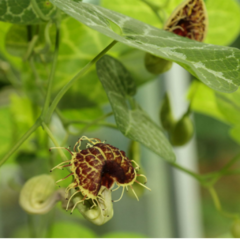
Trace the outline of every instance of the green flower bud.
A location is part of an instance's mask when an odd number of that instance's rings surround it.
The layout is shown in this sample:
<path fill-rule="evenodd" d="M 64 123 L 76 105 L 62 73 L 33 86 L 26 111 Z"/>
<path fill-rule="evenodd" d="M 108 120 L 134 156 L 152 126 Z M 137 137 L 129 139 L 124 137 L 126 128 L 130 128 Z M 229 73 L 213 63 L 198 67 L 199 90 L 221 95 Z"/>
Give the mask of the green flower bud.
<path fill-rule="evenodd" d="M 184 114 L 182 118 L 178 121 L 171 132 L 170 137 L 173 146 L 182 146 L 184 145 L 192 138 L 194 130 L 193 123 L 188 114 Z"/>
<path fill-rule="evenodd" d="M 27 212 L 31 214 L 44 214 L 48 212 L 54 207 L 55 203 L 61 199 L 61 194 L 58 193 L 60 192 L 55 192 L 55 182 L 53 178 L 49 175 L 44 174 L 42 175 L 36 176 L 28 180 L 25 184 L 22 189 L 21 189 L 19 202 L 21 207 Z"/>
<path fill-rule="evenodd" d="M 173 128 L 175 124 L 175 121 L 172 112 L 169 98 L 167 93 L 166 93 L 163 100 L 162 106 L 160 112 L 160 120 L 163 127 L 166 131 L 171 131 Z"/>
<path fill-rule="evenodd" d="M 145 58 L 145 66 L 148 71 L 153 74 L 157 74 L 155 75 L 161 74 L 171 69 L 172 65 L 172 62 L 155 56 L 149 53 L 146 53 Z"/>
<path fill-rule="evenodd" d="M 236 238 L 240 238 L 240 219 L 236 219 L 233 223 L 231 227 L 231 232 L 233 237 Z"/>
<path fill-rule="evenodd" d="M 78 203 L 77 207 L 76 207 L 85 218 L 94 224 L 99 226 L 104 224 L 108 221 L 113 217 L 113 213 L 112 194 L 111 190 L 108 189 L 104 187 L 102 187 L 101 191 L 100 189 L 102 200 L 99 200 L 99 205 L 94 206 L 92 200 L 85 200 L 84 204 L 83 202 Z M 73 199 L 73 203 L 75 204 L 83 199 L 83 197 L 81 193 L 77 193 Z M 73 188 L 71 191 L 71 195 L 75 193 L 76 192 Z"/>

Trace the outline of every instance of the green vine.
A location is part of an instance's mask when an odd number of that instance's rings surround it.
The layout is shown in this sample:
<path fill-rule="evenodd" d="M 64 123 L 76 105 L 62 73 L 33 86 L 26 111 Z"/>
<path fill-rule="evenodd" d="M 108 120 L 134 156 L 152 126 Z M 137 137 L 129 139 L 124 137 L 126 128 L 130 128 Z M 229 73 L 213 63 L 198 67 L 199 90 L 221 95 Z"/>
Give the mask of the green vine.
<path fill-rule="evenodd" d="M 51 107 L 48 107 L 50 100 L 51 93 L 52 87 L 52 83 L 56 67 L 58 53 L 59 43 L 59 29 L 57 24 L 56 44 L 55 45 L 54 63 L 52 65 L 52 69 L 49 77 L 47 94 L 46 97 L 44 107 L 41 116 L 36 122 L 23 136 L 14 146 L 3 158 L 0 162 L 0 166 L 2 166 L 9 158 L 30 136 L 39 126 L 43 125 L 49 136 L 51 136 L 51 137 L 53 141 L 53 136 L 50 131 L 49 132 L 46 124 L 47 122 L 48 124 L 51 119 L 52 114 L 57 106 L 58 103 L 69 88 L 81 77 L 104 55 L 106 53 L 118 42 L 114 41 L 110 44 L 91 61 L 71 80 L 69 81 L 57 95 L 50 106 Z M 32 65 L 32 66 L 34 70 L 34 65 Z M 114 129 L 114 126 L 110 126 L 113 127 Z"/>
<path fill-rule="evenodd" d="M 32 37 L 32 26 L 28 26 L 29 40 L 27 49 L 25 54 L 23 60 L 28 62 L 35 79 L 35 84 L 41 93 L 42 111 L 40 116 L 33 116 L 38 117 L 35 123 L 16 143 L 5 155 L 0 162 L 0 167 L 15 153 L 28 138 L 41 126 L 45 133 L 45 137 L 51 140 L 56 147 L 59 147 L 66 144 L 70 135 L 83 135 L 91 126 L 101 126 L 113 129 L 118 129 L 118 125 L 103 121 L 108 117 L 113 115 L 113 112 L 105 114 L 91 121 L 87 120 L 70 120 L 64 117 L 58 107 L 59 102 L 67 91 L 82 77 L 91 70 L 98 60 L 102 58 L 110 49 L 116 45 L 117 41 L 113 41 L 77 73 L 57 94 L 52 100 L 54 76 L 56 76 L 56 72 L 58 60 L 60 40 L 60 20 L 58 14 L 56 14 L 56 18 L 52 20 L 44 15 L 38 5 L 36 0 L 31 0 L 32 5 L 34 10 L 41 19 L 46 22 L 44 32 L 45 44 L 43 49 L 36 49 L 36 46 L 40 38 L 39 30 L 40 26 L 36 25 L 36 34 Z M 240 152 L 222 168 L 220 170 L 212 172 L 208 174 L 198 174 L 182 166 L 175 162 L 168 162 L 171 166 L 189 175 L 199 182 L 202 187 L 206 188 L 211 196 L 216 209 L 222 216 L 235 220 L 240 218 L 240 215 L 236 213 L 230 213 L 223 210 L 219 197 L 214 187 L 215 184 L 223 177 L 230 175 L 240 174 L 240 169 L 230 169 L 236 162 L 240 160 Z M 43 53 L 49 52 L 51 48 L 51 41 L 49 32 L 50 28 L 53 23 L 55 24 L 56 31 L 53 57 L 50 71 L 47 82 L 47 89 L 45 90 L 36 66 L 35 57 L 43 57 Z M 54 112 L 55 112 L 62 123 L 65 130 L 66 130 L 66 134 L 60 146 L 49 126 Z M 161 23 L 162 25 L 165 20 L 159 13 L 159 11 L 166 15 L 164 9 L 169 2 L 167 0 L 163 6 L 158 6 L 147 0 L 140 0 L 149 7 L 150 7 Z M 73 124 L 81 124 L 85 126 L 77 133 L 70 132 L 69 126 Z M 132 97 L 126 97 L 127 100 L 132 110 L 136 109 L 136 103 Z M 9 78 L 13 86 L 19 86 L 21 85 L 16 78 Z M 60 147 L 58 150 L 61 157 L 65 162 L 68 159 Z M 28 217 L 30 230 L 33 230 L 33 225 L 32 218 Z M 35 105 L 31 107 L 33 108 L 34 115 L 36 115 L 37 109 Z M 192 101 L 197 90 L 196 88 L 191 98 Z M 189 114 L 191 109 L 191 103 L 190 103 L 187 114 Z M 36 232 L 31 232 L 32 237 L 36 237 Z"/>

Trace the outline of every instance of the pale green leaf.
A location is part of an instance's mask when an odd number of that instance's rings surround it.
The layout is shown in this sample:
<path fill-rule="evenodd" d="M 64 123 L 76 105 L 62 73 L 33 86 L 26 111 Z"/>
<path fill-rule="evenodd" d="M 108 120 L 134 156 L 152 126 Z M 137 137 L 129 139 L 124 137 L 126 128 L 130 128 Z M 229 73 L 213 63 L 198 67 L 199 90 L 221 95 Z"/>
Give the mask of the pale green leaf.
<path fill-rule="evenodd" d="M 150 7 L 140 0 L 130 0 L 132 1 L 126 0 L 113 0 L 115 1 L 109 0 L 101 0 L 101 6 L 102 6 L 106 8 L 123 14 L 133 18 L 157 27 L 161 28 L 163 26 L 162 25 L 158 18 L 154 13 Z M 162 1 L 161 0 L 158 2 L 160 3 Z"/>
<path fill-rule="evenodd" d="M 95 5 L 84 3 L 78 3 L 68 0 L 51 0 L 52 3 L 74 18 L 92 28 L 118 41 L 150 53 L 168 60 L 176 62 L 183 67 L 200 80 L 210 87 L 219 91 L 228 92 L 232 92 L 236 90 L 240 84 L 239 71 L 240 64 L 239 63 L 240 52 L 238 49 L 205 44 L 181 37 L 146 24 L 139 21 L 123 15 Z M 120 35 L 113 31 L 109 24 L 109 20 L 119 26 L 122 30 L 122 34 Z"/>
<path fill-rule="evenodd" d="M 44 18 L 44 20 L 50 19 L 50 17 L 54 15 L 56 11 L 56 7 L 55 6 L 51 4 L 49 0 L 1 0 L 0 3 L 0 21 L 2 21 L 20 24 L 37 24 L 43 22 L 41 18 Z"/>
<path fill-rule="evenodd" d="M 128 96 L 123 83 L 124 77 L 127 73 L 127 70 L 115 59 L 106 55 L 97 62 L 97 72 L 100 80 L 107 94 L 113 110 L 116 122 L 120 131 L 126 136 L 131 139 L 137 141 L 141 143 L 168 161 L 174 161 L 175 157 L 171 146 L 160 127 L 150 119 L 150 118 L 140 107 L 135 101 Z M 127 106 L 129 104 L 128 100 L 131 102 L 129 103 L 136 106 L 132 109 Z"/>
<path fill-rule="evenodd" d="M 230 94 L 228 93 L 224 93 L 216 92 L 199 82 L 195 81 L 192 84 L 189 91 L 188 98 L 191 102 L 191 109 L 198 112 L 202 113 L 215 118 L 229 125 L 233 126 L 230 131 L 230 135 L 236 142 L 240 143 L 239 130 L 240 132 L 240 89 L 235 92 Z"/>
<path fill-rule="evenodd" d="M 170 0 L 172 1 L 161 0 L 155 1 L 157 0 L 149 0 L 145 2 L 146 1 L 138 0 L 113 0 L 115 1 L 109 0 L 101 0 L 101 6 L 102 6 L 108 9 L 115 11 L 133 18 L 151 25 L 159 28 L 163 28 L 164 23 L 171 14 L 173 11 L 183 0 Z M 153 10 L 151 6 L 151 5 L 156 8 L 155 9 L 158 15 L 159 13 L 160 19 Z M 150 3 L 151 4 L 147 4 L 146 2 Z"/>
<path fill-rule="evenodd" d="M 207 36 L 205 42 L 208 43 L 220 45 L 228 45 L 232 43 L 236 38 L 239 34 L 240 30 L 240 8 L 238 3 L 234 0 L 206 0 L 206 5 L 209 21 L 209 27 Z"/>
<path fill-rule="evenodd" d="M 207 38 L 205 40 L 206 43 L 214 44 L 219 45 L 228 45 L 234 41 L 238 35 L 240 30 L 240 11 L 239 4 L 234 0 L 207 0 L 206 5 L 207 13 L 209 21 Z M 163 28 L 163 25 L 152 9 L 143 1 L 139 0 L 130 0 L 132 1 L 124 0 L 101 0 L 101 5 L 106 8 L 123 14 L 131 17 L 151 25 L 159 28 Z M 163 0 L 148 0 L 152 5 L 158 7 L 157 13 L 166 21 L 170 15 L 179 4 L 183 2 L 183 0 L 173 0 L 169 1 Z"/>

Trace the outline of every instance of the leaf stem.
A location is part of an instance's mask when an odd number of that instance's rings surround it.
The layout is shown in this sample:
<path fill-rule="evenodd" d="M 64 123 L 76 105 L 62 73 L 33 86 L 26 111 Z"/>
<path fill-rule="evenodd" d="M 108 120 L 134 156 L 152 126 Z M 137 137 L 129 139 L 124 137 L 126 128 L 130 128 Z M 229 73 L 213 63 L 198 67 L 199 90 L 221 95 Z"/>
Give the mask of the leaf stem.
<path fill-rule="evenodd" d="M 81 71 L 74 76 L 60 91 L 54 99 L 46 114 L 48 117 L 47 121 L 48 123 L 49 119 L 51 116 L 56 107 L 63 96 L 75 82 L 87 72 L 88 72 L 93 65 L 118 42 L 115 40 L 110 44 L 102 51 L 91 61 L 84 67 L 81 70 Z"/>
<path fill-rule="evenodd" d="M 48 85 L 47 92 L 43 109 L 42 114 L 42 118 L 47 122 L 45 118 L 46 116 L 47 111 L 50 103 L 52 88 L 53 81 L 56 69 L 58 55 L 59 47 L 59 35 L 60 29 L 59 24 L 60 23 L 56 22 L 56 32 L 55 49 L 54 54 L 53 61 L 52 65 L 51 70 L 48 81 Z M 46 119 L 49 120 L 50 120 L 50 118 Z"/>
<path fill-rule="evenodd" d="M 13 153 L 17 150 L 18 150 L 18 149 L 30 136 L 41 124 L 41 120 L 39 118 L 34 125 L 25 133 L 22 137 L 14 146 L 3 158 L 0 162 L 0 166 L 2 166 Z"/>
<path fill-rule="evenodd" d="M 203 176 L 202 176 L 187 169 L 181 166 L 174 162 L 169 162 L 172 166 L 188 174 L 189 175 L 190 175 L 202 183 L 204 181 Z"/>

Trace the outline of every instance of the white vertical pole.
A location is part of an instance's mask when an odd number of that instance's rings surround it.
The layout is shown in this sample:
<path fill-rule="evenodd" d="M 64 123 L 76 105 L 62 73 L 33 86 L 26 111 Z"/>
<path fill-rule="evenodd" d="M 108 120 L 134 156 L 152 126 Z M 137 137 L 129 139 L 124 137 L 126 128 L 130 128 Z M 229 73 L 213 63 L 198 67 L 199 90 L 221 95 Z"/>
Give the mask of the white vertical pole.
<path fill-rule="evenodd" d="M 145 224 L 148 224 L 148 236 L 152 238 L 169 238 L 174 237 L 174 228 L 172 218 L 172 208 L 170 198 L 170 188 L 167 163 L 163 160 L 157 155 L 151 151 L 144 147 L 141 152 L 142 152 L 142 161 L 145 166 L 146 172 L 148 179 L 148 185 L 152 191 L 148 193 L 146 193 L 147 197 L 146 202 L 147 202 L 146 209 L 147 214 L 146 219 L 148 219 Z M 145 110 L 156 123 L 159 123 L 159 103 L 162 95 L 161 91 L 161 87 L 159 81 L 148 82 L 144 87 L 139 89 L 137 95 L 137 99 L 142 108 Z"/>
<path fill-rule="evenodd" d="M 173 171 L 175 192 L 176 199 L 177 219 L 178 229 L 180 238 L 200 238 L 203 236 L 202 229 L 202 225 L 200 207 L 200 201 L 199 186 L 197 182 L 190 176 L 178 170 L 174 169 Z M 171 104 L 175 118 L 179 119 L 186 111 L 188 107 L 188 103 L 186 99 L 186 94 L 188 89 L 190 78 L 189 73 L 177 64 L 173 64 L 172 69 L 164 75 L 165 85 L 170 97 Z M 189 143 L 182 147 L 178 147 L 174 149 L 176 155 L 177 163 L 195 172 L 198 172 L 197 166 L 197 162 L 196 141 L 194 137 Z"/>

